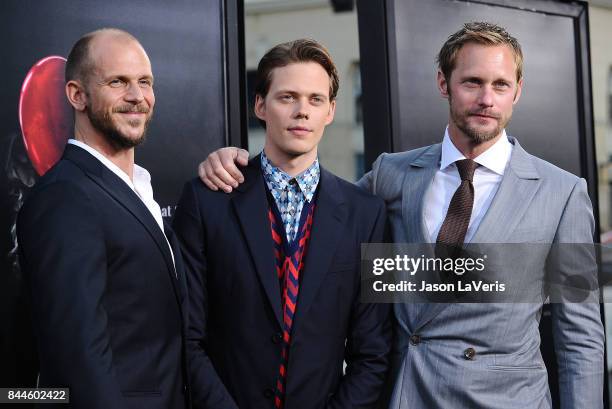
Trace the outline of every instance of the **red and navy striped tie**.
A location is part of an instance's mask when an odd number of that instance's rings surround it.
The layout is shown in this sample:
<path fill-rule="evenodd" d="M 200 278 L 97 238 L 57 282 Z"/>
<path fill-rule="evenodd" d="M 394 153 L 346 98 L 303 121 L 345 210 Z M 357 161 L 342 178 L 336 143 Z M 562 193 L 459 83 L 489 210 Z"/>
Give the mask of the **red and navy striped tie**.
<path fill-rule="evenodd" d="M 268 215 L 270 221 L 275 250 L 276 266 L 277 275 L 282 285 L 283 332 L 281 358 L 275 394 L 275 408 L 282 409 L 284 405 L 285 390 L 287 374 L 287 366 L 291 341 L 291 331 L 298 298 L 300 283 L 300 274 L 302 270 L 311 230 L 314 210 L 314 204 L 308 208 L 308 214 L 295 240 L 299 241 L 292 254 L 286 254 L 283 245 L 283 239 L 286 235 L 282 222 L 277 222 L 274 212 L 270 209 Z"/>

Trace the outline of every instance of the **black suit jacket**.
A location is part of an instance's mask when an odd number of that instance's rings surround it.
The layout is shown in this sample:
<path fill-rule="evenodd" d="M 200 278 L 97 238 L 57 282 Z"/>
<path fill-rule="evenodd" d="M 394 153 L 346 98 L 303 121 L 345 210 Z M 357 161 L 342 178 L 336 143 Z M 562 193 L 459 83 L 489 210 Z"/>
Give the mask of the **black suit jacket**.
<path fill-rule="evenodd" d="M 210 191 L 197 179 L 186 184 L 175 215 L 174 228 L 183 248 L 189 287 L 189 310 L 188 349 L 194 407 L 256 409 L 273 408 L 273 393 L 280 364 L 282 319 L 280 285 L 276 274 L 272 238 L 267 214 L 268 204 L 259 157 L 255 157 L 244 171 L 246 181 L 230 194 Z M 312 229 L 292 331 L 292 344 L 289 357 L 285 404 L 286 409 L 361 408 L 375 407 L 387 370 L 391 336 L 388 305 L 360 304 L 360 246 L 361 242 L 382 241 L 386 215 L 383 201 L 322 169 Z M 213 366 L 219 377 L 209 377 Z M 345 376 L 342 369 L 344 359 L 347 364 Z"/>
<path fill-rule="evenodd" d="M 71 404 L 57 406 L 89 409 L 154 408 L 184 408 L 187 402 L 184 339 L 185 322 L 182 317 L 182 303 L 186 297 L 181 254 L 174 235 L 167 231 L 176 262 L 176 272 L 166 240 L 155 220 L 141 200 L 121 179 L 85 150 L 69 144 L 61 160 L 41 178 L 30 194 L 19 214 L 17 227 L 22 267 L 31 290 L 31 302 L 40 358 L 40 387 L 69 387 Z"/>

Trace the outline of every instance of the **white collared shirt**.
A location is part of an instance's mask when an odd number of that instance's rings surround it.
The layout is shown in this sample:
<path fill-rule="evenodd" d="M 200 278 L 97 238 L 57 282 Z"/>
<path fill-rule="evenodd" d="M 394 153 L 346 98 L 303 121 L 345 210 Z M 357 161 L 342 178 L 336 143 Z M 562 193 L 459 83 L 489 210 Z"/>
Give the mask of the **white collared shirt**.
<path fill-rule="evenodd" d="M 493 199 L 499 187 L 512 152 L 513 146 L 509 141 L 505 129 L 497 142 L 473 160 L 480 165 L 476 168 L 473 179 L 474 191 L 474 203 L 468 229 L 465 238 L 465 243 L 470 242 L 479 225 L 490 206 Z M 455 162 L 466 158 L 455 146 L 451 140 L 447 128 L 443 137 L 440 168 L 436 173 L 424 199 L 423 208 L 424 219 L 427 230 L 427 238 L 433 243 L 436 239 L 445 217 L 452 198 L 461 181 Z"/>
<path fill-rule="evenodd" d="M 136 194 L 141 200 L 154 218 L 166 240 L 174 263 L 174 254 L 165 234 L 160 205 L 154 199 L 150 173 L 144 168 L 134 164 L 133 171 L 133 182 L 125 172 L 94 148 L 84 143 L 74 139 L 69 139 L 68 143 L 84 149 L 92 155 L 128 185 Z"/>

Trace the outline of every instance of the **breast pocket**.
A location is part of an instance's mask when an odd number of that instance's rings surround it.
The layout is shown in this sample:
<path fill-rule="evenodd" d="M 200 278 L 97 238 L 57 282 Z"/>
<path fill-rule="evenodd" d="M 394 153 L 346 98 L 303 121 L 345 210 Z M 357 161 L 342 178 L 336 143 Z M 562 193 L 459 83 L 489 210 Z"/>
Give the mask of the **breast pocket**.
<path fill-rule="evenodd" d="M 519 227 L 511 232 L 509 236 L 509 242 L 518 243 L 551 243 L 554 237 L 545 227 L 533 227 L 523 228 Z"/>
<path fill-rule="evenodd" d="M 358 295 L 356 289 L 359 279 L 356 263 L 334 263 L 322 278 L 318 288 L 315 300 L 311 304 L 307 314 L 312 322 L 316 322 L 317 331 L 323 334 L 334 335 L 343 334 L 348 322 L 355 295 Z M 298 310 L 300 305 L 298 300 Z M 302 285 L 300 292 L 304 287 Z"/>
<path fill-rule="evenodd" d="M 337 273 L 348 271 L 354 271 L 359 269 L 359 263 L 356 261 L 350 262 L 352 261 L 343 261 L 345 262 L 339 261 L 341 262 L 333 263 L 329 270 L 328 274 L 332 274 Z"/>

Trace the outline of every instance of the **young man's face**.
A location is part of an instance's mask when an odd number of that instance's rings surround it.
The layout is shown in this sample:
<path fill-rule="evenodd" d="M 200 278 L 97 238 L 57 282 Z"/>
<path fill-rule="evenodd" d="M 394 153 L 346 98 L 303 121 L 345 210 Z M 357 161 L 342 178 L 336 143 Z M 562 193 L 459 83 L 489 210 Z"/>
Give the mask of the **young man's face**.
<path fill-rule="evenodd" d="M 335 110 L 335 101 L 330 101 L 329 95 L 330 87 L 330 77 L 322 66 L 314 62 L 302 62 L 276 68 L 272 71 L 270 88 L 265 98 L 257 95 L 255 105 L 255 112 L 258 118 L 266 122 L 266 137 L 265 148 L 268 155 L 289 159 L 306 155 L 314 161 L 317 153 L 317 146 L 323 134 L 325 126 L 332 122 Z"/>
<path fill-rule="evenodd" d="M 121 148 L 129 148 L 137 145 L 143 141 L 148 123 L 151 118 L 155 101 L 153 89 L 153 77 L 149 60 L 146 54 L 140 45 L 134 41 L 122 37 L 109 40 L 95 48 L 93 43 L 91 57 L 95 67 L 90 75 L 86 86 L 88 103 L 86 108 L 88 117 L 93 127 L 106 136 L 112 143 Z"/>
<path fill-rule="evenodd" d="M 476 144 L 482 143 L 493 139 L 500 135 L 512 116 L 513 105 L 517 102 L 520 96 L 522 87 L 522 80 L 517 83 L 516 72 L 516 65 L 513 53 L 509 47 L 504 45 L 496 46 L 489 46 L 472 43 L 468 43 L 463 46 L 457 54 L 455 67 L 448 82 L 442 73 L 438 71 L 438 84 L 441 94 L 449 100 L 450 113 L 449 130 L 463 135 Z"/>

